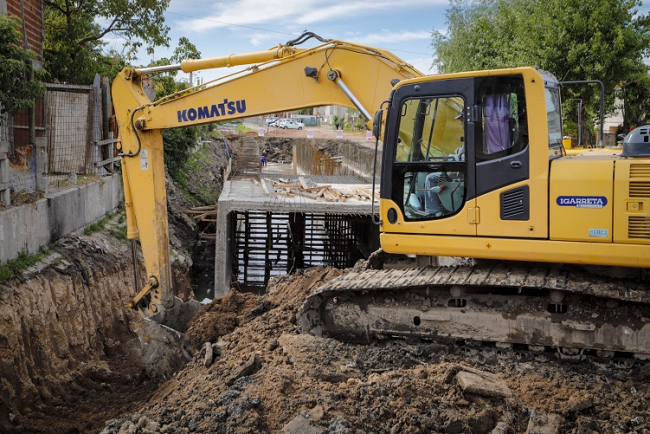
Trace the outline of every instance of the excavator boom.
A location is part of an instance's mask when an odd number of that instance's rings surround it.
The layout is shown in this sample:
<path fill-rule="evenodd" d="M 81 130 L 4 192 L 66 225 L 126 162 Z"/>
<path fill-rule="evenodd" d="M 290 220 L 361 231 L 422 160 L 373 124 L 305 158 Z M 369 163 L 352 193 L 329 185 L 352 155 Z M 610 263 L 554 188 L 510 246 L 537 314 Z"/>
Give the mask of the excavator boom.
<path fill-rule="evenodd" d="M 174 303 L 171 281 L 164 167 L 161 129 L 190 126 L 326 105 L 337 105 L 358 108 L 368 119 L 389 96 L 393 86 L 397 81 L 423 76 L 420 72 L 400 59 L 386 51 L 340 41 L 328 41 L 314 48 L 302 49 L 280 46 L 264 52 L 182 62 L 182 69 L 195 71 L 199 69 L 247 64 L 251 62 L 259 62 L 240 73 L 202 85 L 154 102 L 149 101 L 142 89 L 144 74 L 152 70 L 125 68 L 113 82 L 113 96 L 120 133 L 119 144 L 121 151 L 129 238 L 139 237 L 142 245 L 148 284 L 132 304 L 140 307 L 145 317 L 170 308 Z"/>

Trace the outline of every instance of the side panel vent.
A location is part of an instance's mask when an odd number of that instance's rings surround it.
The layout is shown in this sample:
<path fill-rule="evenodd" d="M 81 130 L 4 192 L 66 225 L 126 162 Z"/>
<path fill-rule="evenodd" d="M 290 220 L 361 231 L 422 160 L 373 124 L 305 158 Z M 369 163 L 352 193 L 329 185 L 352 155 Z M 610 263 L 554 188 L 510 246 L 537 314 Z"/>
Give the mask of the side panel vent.
<path fill-rule="evenodd" d="M 644 216 L 629 216 L 628 221 L 628 237 L 631 239 L 650 239 L 650 217 Z"/>
<path fill-rule="evenodd" d="M 501 214 L 501 220 L 522 220 L 524 221 L 529 220 L 530 211 L 529 190 L 529 186 L 525 186 L 518 188 L 501 193 L 500 197 L 501 205 L 500 216 Z"/>
<path fill-rule="evenodd" d="M 650 198 L 650 165 L 646 164 L 631 164 L 630 168 L 629 197 L 646 198 Z"/>

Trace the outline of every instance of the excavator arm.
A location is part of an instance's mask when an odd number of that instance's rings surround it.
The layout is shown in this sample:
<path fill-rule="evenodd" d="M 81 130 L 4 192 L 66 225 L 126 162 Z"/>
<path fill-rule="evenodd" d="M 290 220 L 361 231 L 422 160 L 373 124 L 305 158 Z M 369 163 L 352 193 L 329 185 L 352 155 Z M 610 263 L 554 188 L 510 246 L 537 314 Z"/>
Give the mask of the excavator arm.
<path fill-rule="evenodd" d="M 171 309 L 175 304 L 171 278 L 162 129 L 191 126 L 317 106 L 337 105 L 357 108 L 369 123 L 373 114 L 389 96 L 394 85 L 402 80 L 424 75 L 397 57 L 386 51 L 342 41 L 325 41 L 315 48 L 299 49 L 290 44 L 278 46 L 266 51 L 210 59 L 188 60 L 177 66 L 139 69 L 127 67 L 114 80 L 112 90 L 120 136 L 118 144 L 121 158 L 129 239 L 140 238 L 147 276 L 145 286 L 141 288 L 137 277 L 135 295 L 131 305 L 146 317 Z M 148 99 L 143 90 L 147 74 L 180 68 L 185 72 L 250 64 L 245 70 L 153 102 Z"/>

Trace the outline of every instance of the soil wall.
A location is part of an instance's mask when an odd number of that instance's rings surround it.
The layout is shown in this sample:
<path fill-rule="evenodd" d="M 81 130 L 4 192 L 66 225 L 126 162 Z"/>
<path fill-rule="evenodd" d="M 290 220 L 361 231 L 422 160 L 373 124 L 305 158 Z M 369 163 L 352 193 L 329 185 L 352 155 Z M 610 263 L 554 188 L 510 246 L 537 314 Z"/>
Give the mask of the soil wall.
<path fill-rule="evenodd" d="M 60 417 L 67 407 L 81 417 L 71 418 L 71 424 L 84 422 L 77 400 L 92 391 L 111 388 L 110 383 L 122 376 L 111 368 L 111 363 L 118 361 L 124 371 L 123 380 L 140 374 L 139 361 L 134 350 L 138 343 L 129 329 L 129 320 L 133 314 L 127 307 L 132 280 L 132 271 L 125 244 L 111 237 L 96 235 L 88 237 L 68 237 L 53 248 L 62 256 L 57 263 L 22 281 L 15 279 L 7 285 L 0 285 L 0 431 L 5 432 L 27 426 L 42 432 L 55 431 L 64 432 L 68 429 L 56 425 L 49 419 Z"/>

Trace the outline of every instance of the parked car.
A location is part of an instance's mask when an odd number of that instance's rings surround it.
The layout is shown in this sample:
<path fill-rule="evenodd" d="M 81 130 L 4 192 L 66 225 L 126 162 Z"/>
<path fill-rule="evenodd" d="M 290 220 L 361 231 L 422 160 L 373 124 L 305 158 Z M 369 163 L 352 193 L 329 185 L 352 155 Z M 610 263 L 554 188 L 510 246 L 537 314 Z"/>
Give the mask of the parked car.
<path fill-rule="evenodd" d="M 275 125 L 281 128 L 286 129 L 296 129 L 301 130 L 304 128 L 304 124 L 300 122 L 298 122 L 292 119 L 285 119 Z"/>
<path fill-rule="evenodd" d="M 270 116 L 266 118 L 266 122 L 269 126 L 270 125 L 276 122 L 281 119 L 274 116 Z"/>

